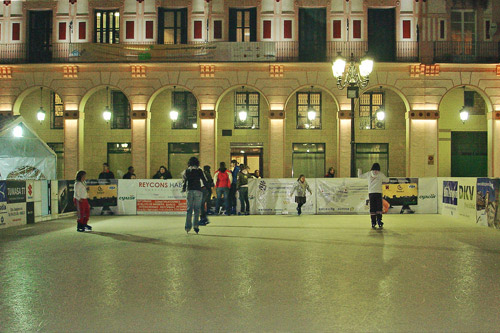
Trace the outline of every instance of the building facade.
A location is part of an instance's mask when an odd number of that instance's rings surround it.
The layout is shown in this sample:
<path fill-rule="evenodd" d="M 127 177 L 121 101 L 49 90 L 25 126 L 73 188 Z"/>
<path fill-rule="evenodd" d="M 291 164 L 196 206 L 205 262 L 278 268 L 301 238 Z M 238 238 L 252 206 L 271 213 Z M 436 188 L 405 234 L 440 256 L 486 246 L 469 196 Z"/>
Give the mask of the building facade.
<path fill-rule="evenodd" d="M 58 177 L 72 179 L 78 169 L 85 169 L 93 178 L 99 173 L 103 162 L 110 162 L 112 170 L 120 175 L 132 164 L 139 178 L 152 176 L 161 165 L 167 166 L 177 177 L 190 155 L 198 155 L 202 163 L 216 168 L 221 161 L 238 160 L 261 172 L 264 177 L 291 177 L 303 173 L 310 177 L 320 177 L 333 165 L 339 177 L 349 177 L 351 148 L 351 101 L 344 90 L 338 89 L 330 66 L 338 54 L 358 60 L 366 54 L 376 60 L 369 84 L 355 101 L 356 166 L 365 169 L 378 160 L 389 175 L 415 177 L 458 176 L 500 176 L 500 34 L 497 30 L 500 4 L 493 1 L 451 0 L 308 0 L 98 0 L 2 1 L 0 11 L 0 116 L 22 115 L 40 137 L 58 153 Z M 470 116 L 465 122 L 460 119 L 460 111 L 465 108 Z M 36 119 L 41 106 L 46 113 L 45 121 Z M 106 109 L 113 115 L 107 122 L 102 116 Z M 385 110 L 385 119 L 379 120 L 376 113 Z"/>

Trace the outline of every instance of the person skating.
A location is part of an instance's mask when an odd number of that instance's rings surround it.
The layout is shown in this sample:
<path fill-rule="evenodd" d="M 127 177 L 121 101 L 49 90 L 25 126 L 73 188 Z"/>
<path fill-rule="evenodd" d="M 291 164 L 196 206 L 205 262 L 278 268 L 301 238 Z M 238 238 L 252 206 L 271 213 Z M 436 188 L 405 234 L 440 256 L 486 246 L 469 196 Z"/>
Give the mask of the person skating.
<path fill-rule="evenodd" d="M 203 195 L 201 209 L 201 215 L 199 225 L 202 226 L 206 225 L 210 223 L 207 216 L 210 210 L 210 202 L 212 194 L 212 190 L 213 186 L 214 186 L 213 181 L 211 174 L 210 166 L 206 164 L 203 168 L 203 170 L 204 174 L 207 181 L 207 186 L 203 188 Z"/>
<path fill-rule="evenodd" d="M 306 202 L 306 189 L 312 196 L 312 192 L 308 184 L 305 179 L 305 175 L 300 175 L 292 191 L 290 196 L 293 196 L 294 193 L 297 192 L 297 195 L 295 197 L 295 201 L 297 204 L 297 210 L 299 216 L 302 212 L 301 208 Z"/>
<path fill-rule="evenodd" d="M 368 179 L 368 187 L 370 207 L 370 212 L 371 222 L 372 228 L 376 228 L 377 222 L 379 227 L 379 228 L 383 228 L 382 215 L 383 208 L 382 201 L 382 182 L 389 182 L 389 178 L 380 172 L 380 167 L 379 163 L 374 163 L 372 166 L 371 171 L 363 174 L 361 170 L 362 169 L 358 169 L 358 178 Z"/>
<path fill-rule="evenodd" d="M 171 174 L 165 166 L 160 166 L 159 170 L 157 172 L 153 177 L 153 179 L 172 179 L 172 175 Z"/>
<path fill-rule="evenodd" d="M 88 224 L 90 213 L 90 206 L 88 200 L 88 196 L 86 182 L 86 172 L 82 170 L 77 172 L 74 188 L 74 200 L 77 210 L 77 232 L 83 232 L 86 230 L 92 230 L 92 227 Z"/>
<path fill-rule="evenodd" d="M 224 162 L 220 162 L 220 167 L 216 173 L 214 174 L 214 178 L 217 198 L 216 203 L 216 209 L 215 214 L 219 215 L 220 204 L 221 206 L 221 199 L 223 195 L 224 197 L 225 207 L 226 211 L 225 215 L 230 215 L 231 211 L 230 212 L 229 191 L 232 181 L 232 175 L 230 171 L 226 169 L 226 166 Z"/>
<path fill-rule="evenodd" d="M 238 214 L 245 215 L 249 215 L 249 209 L 248 186 L 248 179 L 250 175 L 248 171 L 248 167 L 244 165 L 240 165 L 240 171 L 238 174 L 237 184 L 237 188 L 239 192 L 240 206 L 240 213 Z"/>
<path fill-rule="evenodd" d="M 202 169 L 199 166 L 199 160 L 195 157 L 191 157 L 188 162 L 188 168 L 184 171 L 182 176 L 183 182 L 183 192 L 187 191 L 187 211 L 185 227 L 186 232 L 189 233 L 193 225 L 194 230 L 198 235 L 199 229 L 199 218 L 203 196 L 202 189 L 202 183 L 205 188 L 207 187 L 207 182 Z M 194 219 L 193 216 L 193 211 L 194 213 Z"/>
<path fill-rule="evenodd" d="M 231 161 L 232 175 L 232 181 L 230 189 L 229 197 L 231 210 L 231 214 L 236 214 L 237 204 L 236 196 L 237 188 L 237 180 L 238 174 L 240 171 L 240 166 L 239 168 L 238 163 L 235 159 Z"/>

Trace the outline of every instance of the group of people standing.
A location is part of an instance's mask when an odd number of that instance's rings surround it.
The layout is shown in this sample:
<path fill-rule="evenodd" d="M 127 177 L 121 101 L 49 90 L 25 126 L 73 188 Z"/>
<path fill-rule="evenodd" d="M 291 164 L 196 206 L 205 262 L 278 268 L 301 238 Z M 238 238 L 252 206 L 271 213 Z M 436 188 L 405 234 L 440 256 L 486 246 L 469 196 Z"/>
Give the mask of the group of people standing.
<path fill-rule="evenodd" d="M 248 186 L 249 178 L 260 178 L 260 173 L 250 174 L 248 166 L 241 164 L 239 166 L 236 160 L 231 160 L 231 169 L 227 168 L 225 162 L 220 162 L 219 168 L 214 174 L 213 179 L 210 170 L 210 166 L 206 165 L 202 171 L 199 165 L 199 160 L 195 157 L 191 157 L 188 162 L 188 167 L 183 173 L 183 191 L 188 191 L 187 202 L 187 212 L 185 228 L 188 233 L 194 225 L 194 231 L 198 234 L 200 225 L 206 225 L 210 223 L 207 217 L 211 212 L 210 202 L 212 195 L 212 189 L 215 188 L 216 199 L 215 212 L 216 215 L 222 214 L 222 209 L 224 209 L 223 214 L 228 216 L 236 214 L 237 208 L 237 201 L 236 194 L 239 193 L 240 207 L 240 211 L 237 215 L 250 215 L 250 208 L 248 190 Z M 190 191 L 196 191 L 196 193 L 190 193 Z M 224 206 L 221 205 L 224 200 Z"/>
<path fill-rule="evenodd" d="M 218 170 L 211 176 L 210 166 L 206 165 L 201 170 L 199 161 L 197 157 L 191 157 L 188 162 L 188 168 L 182 173 L 183 185 L 183 192 L 187 192 L 187 211 L 185 229 L 188 234 L 193 229 L 197 234 L 200 226 L 210 224 L 207 217 L 210 213 L 210 201 L 212 197 L 212 189 L 215 187 L 217 197 L 215 214 L 220 214 L 222 198 L 224 199 L 225 215 L 236 214 L 236 193 L 239 192 L 240 206 L 239 215 L 249 215 L 250 209 L 248 191 L 248 178 L 257 178 L 255 174 L 251 175 L 247 166 L 238 164 L 236 160 L 231 160 L 231 170 L 226 168 L 225 162 L 221 162 Z M 378 223 L 379 228 L 383 228 L 382 215 L 382 183 L 390 179 L 380 172 L 380 165 L 375 162 L 369 172 L 363 173 L 358 168 L 358 177 L 368 179 L 371 225 L 375 229 Z M 80 170 L 76 175 L 74 195 L 74 202 L 77 209 L 77 232 L 93 229 L 88 224 L 90 213 L 86 183 L 86 171 Z M 291 193 L 291 197 L 296 193 L 295 199 L 298 215 L 302 214 L 302 207 L 306 202 L 306 192 L 312 193 L 304 175 L 300 175 Z M 103 179 L 113 179 L 114 175 L 109 170 L 109 165 L 104 163 L 102 172 L 98 178 Z M 167 179 L 169 173 L 167 169 L 162 166 L 156 175 L 154 179 Z"/>

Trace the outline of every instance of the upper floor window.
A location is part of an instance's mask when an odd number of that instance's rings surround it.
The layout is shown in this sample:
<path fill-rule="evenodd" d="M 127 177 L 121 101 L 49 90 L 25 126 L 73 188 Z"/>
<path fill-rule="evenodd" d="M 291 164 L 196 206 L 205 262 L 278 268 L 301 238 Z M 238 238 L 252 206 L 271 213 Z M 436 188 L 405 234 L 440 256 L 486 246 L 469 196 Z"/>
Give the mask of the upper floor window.
<path fill-rule="evenodd" d="M 131 129 L 130 118 L 130 104 L 126 96 L 121 91 L 111 90 L 111 102 L 112 110 L 111 129 Z"/>
<path fill-rule="evenodd" d="M 451 35 L 452 41 L 459 42 L 476 42 L 476 15 L 475 11 L 471 10 L 453 10 L 451 13 Z"/>
<path fill-rule="evenodd" d="M 96 10 L 94 20 L 94 28 L 95 34 L 94 39 L 96 43 L 105 43 L 114 44 L 119 43 L 120 37 L 120 15 L 119 10 Z"/>
<path fill-rule="evenodd" d="M 159 27 L 158 40 L 159 44 L 187 44 L 187 8 L 175 9 L 169 9 L 159 8 L 159 17 L 158 21 Z"/>
<path fill-rule="evenodd" d="M 191 92 L 185 91 L 178 92 L 172 92 L 172 108 L 178 112 L 178 116 L 177 120 L 172 122 L 172 129 L 197 129 L 197 101 L 195 97 Z"/>
<path fill-rule="evenodd" d="M 241 9 L 231 8 L 229 10 L 229 41 L 244 42 L 257 41 L 256 37 L 257 33 L 256 29 L 257 25 L 257 21 L 256 8 Z"/>
<path fill-rule="evenodd" d="M 63 129 L 64 127 L 64 106 L 61 98 L 57 93 L 53 92 L 51 92 L 51 104 L 50 108 L 51 122 L 51 129 Z"/>
<path fill-rule="evenodd" d="M 235 95 L 235 121 L 234 123 L 235 129 L 259 129 L 259 118 L 260 94 L 256 92 L 237 92 Z"/>
<path fill-rule="evenodd" d="M 385 129 L 385 120 L 378 120 L 376 116 L 378 110 L 384 106 L 384 94 L 381 92 L 366 92 L 361 96 L 360 101 L 359 111 L 360 121 L 360 129 Z"/>
<path fill-rule="evenodd" d="M 297 129 L 321 129 L 321 111 L 322 107 L 321 102 L 321 92 L 298 92 L 297 95 Z"/>

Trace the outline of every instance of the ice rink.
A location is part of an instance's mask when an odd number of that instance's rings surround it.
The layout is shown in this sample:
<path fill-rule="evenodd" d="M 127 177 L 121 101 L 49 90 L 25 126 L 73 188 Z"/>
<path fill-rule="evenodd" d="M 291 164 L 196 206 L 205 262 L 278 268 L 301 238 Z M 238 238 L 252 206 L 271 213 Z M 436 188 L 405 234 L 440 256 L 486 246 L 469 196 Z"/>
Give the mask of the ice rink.
<path fill-rule="evenodd" d="M 202 227 L 199 235 L 184 232 L 184 217 L 91 217 L 94 232 L 77 233 L 74 218 L 0 230 L 0 331 L 203 331 L 208 332 L 231 331 L 335 331 L 339 332 L 436 331 L 473 332 L 500 331 L 500 231 L 478 226 L 460 219 L 435 215 L 390 215 L 384 217 L 385 230 L 371 230 L 368 216 L 269 216 L 213 217 L 210 226 Z"/>

